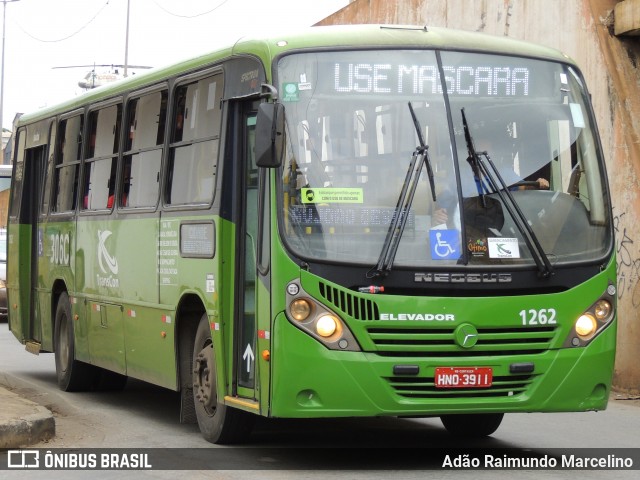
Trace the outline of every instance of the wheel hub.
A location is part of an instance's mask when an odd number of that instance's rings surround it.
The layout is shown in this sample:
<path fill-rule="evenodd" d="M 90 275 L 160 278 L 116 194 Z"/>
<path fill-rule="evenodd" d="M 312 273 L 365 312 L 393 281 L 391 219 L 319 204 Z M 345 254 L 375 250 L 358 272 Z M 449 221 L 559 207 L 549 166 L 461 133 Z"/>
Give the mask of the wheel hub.
<path fill-rule="evenodd" d="M 194 362 L 193 381 L 194 397 L 204 408 L 208 415 L 215 414 L 217 402 L 217 393 L 212 374 L 213 360 L 213 350 L 211 344 L 203 348 L 197 355 Z"/>

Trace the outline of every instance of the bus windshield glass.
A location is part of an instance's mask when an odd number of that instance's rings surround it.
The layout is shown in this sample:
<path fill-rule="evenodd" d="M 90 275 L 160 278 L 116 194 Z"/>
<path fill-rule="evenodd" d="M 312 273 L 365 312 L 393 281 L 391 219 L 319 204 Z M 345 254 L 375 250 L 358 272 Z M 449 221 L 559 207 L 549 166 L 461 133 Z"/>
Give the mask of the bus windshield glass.
<path fill-rule="evenodd" d="M 278 70 L 279 95 L 285 106 L 287 143 L 280 193 L 281 230 L 293 253 L 305 259 L 374 266 L 378 262 L 394 218 L 405 217 L 393 264 L 394 268 L 481 265 L 534 265 L 541 258 L 554 266 L 572 262 L 593 262 L 603 258 L 611 247 L 609 206 L 602 159 L 586 91 L 580 73 L 566 64 L 511 56 L 423 50 L 368 50 L 292 54 L 279 59 Z M 419 171 L 415 195 L 404 209 L 397 202 L 407 184 L 409 165 L 420 147 L 419 133 L 427 148 L 428 160 Z M 469 134 L 466 139 L 463 110 Z"/>

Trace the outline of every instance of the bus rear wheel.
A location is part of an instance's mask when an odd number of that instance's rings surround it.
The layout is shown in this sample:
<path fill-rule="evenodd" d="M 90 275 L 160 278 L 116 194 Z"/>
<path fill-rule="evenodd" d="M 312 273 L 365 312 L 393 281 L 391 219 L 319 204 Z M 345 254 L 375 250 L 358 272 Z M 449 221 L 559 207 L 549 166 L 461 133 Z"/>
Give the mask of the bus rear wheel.
<path fill-rule="evenodd" d="M 497 430 L 501 423 L 504 416 L 503 412 L 496 414 L 466 414 L 446 415 L 440 416 L 441 420 L 447 431 L 455 437 L 466 438 L 482 438 L 491 435 Z"/>
<path fill-rule="evenodd" d="M 54 344 L 56 372 L 59 388 L 64 391 L 81 391 L 91 389 L 96 372 L 92 366 L 75 359 L 75 355 L 74 328 L 72 319 L 70 302 L 67 293 L 63 292 L 60 296 L 58 302 L 55 315 L 54 334 Z"/>
<path fill-rule="evenodd" d="M 253 426 L 254 416 L 242 411 L 225 405 L 219 402 L 216 381 L 216 365 L 213 345 L 208 318 L 205 313 L 200 321 L 195 336 L 192 364 L 193 391 L 195 410 L 198 424 L 204 438 L 210 442 L 220 444 L 228 444 L 239 443 L 247 438 Z"/>

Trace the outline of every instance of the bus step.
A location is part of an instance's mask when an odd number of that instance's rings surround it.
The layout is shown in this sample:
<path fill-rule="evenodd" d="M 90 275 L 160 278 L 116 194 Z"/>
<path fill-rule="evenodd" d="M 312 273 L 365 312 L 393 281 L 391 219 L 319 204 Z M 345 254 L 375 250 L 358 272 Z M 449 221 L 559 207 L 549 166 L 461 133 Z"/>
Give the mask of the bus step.
<path fill-rule="evenodd" d="M 234 407 L 253 412 L 258 412 L 260 408 L 259 402 L 252 399 L 246 398 L 241 398 L 229 396 L 224 397 L 225 404 L 230 405 Z"/>
<path fill-rule="evenodd" d="M 33 341 L 28 341 L 25 343 L 25 347 L 26 351 L 35 355 L 39 355 L 41 347 L 41 343 Z"/>

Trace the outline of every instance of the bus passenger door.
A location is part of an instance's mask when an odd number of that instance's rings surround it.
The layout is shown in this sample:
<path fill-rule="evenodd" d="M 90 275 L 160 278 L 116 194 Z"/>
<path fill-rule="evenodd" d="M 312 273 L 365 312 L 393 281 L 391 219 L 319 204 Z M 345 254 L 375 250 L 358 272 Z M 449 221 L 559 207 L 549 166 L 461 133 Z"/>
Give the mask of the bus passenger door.
<path fill-rule="evenodd" d="M 13 245 L 12 251 L 15 255 L 9 260 L 11 272 L 15 276 L 10 287 L 9 310 L 17 310 L 18 319 L 11 319 L 11 330 L 27 344 L 34 342 L 39 343 L 42 339 L 42 333 L 39 319 L 36 314 L 38 283 L 38 259 L 44 254 L 41 250 L 43 242 L 39 235 L 38 222 L 40 206 L 42 199 L 46 161 L 46 145 L 24 149 L 23 140 L 25 136 L 23 131 L 20 137 L 20 147 L 17 155 L 23 155 L 22 164 L 17 167 L 17 175 L 21 175 L 21 192 L 15 192 L 16 196 L 13 200 L 12 213 L 17 213 L 18 221 L 16 226 L 10 230 L 9 242 Z M 16 320 L 20 322 L 18 327 Z M 21 334 L 16 333 L 21 330 Z"/>
<path fill-rule="evenodd" d="M 266 278 L 259 273 L 258 254 L 261 250 L 259 232 L 260 210 L 262 206 L 259 171 L 255 164 L 254 149 L 254 136 L 257 104 L 246 104 L 241 115 L 242 123 L 238 125 L 238 132 L 242 132 L 242 142 L 237 142 L 243 162 L 238 162 L 237 177 L 235 185 L 239 186 L 236 200 L 239 204 L 236 241 L 238 254 L 236 268 L 236 323 L 234 395 L 254 401 L 254 408 L 259 408 L 260 400 L 260 387 L 259 374 L 267 386 L 266 377 L 268 370 L 261 372 L 259 368 L 261 357 L 259 345 L 268 335 L 270 312 L 270 294 L 265 286 Z"/>

